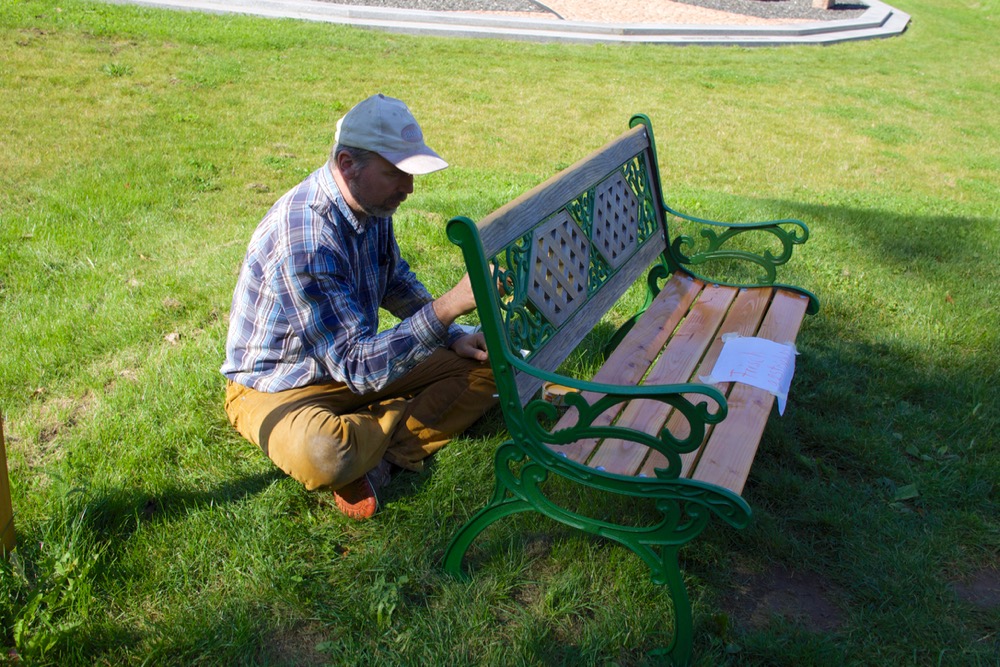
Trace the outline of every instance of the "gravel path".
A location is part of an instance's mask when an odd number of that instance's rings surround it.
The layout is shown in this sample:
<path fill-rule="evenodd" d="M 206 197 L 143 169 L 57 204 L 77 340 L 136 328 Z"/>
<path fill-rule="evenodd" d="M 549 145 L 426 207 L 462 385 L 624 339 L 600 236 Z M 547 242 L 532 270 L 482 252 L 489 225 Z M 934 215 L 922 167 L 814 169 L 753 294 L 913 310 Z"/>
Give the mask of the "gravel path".
<path fill-rule="evenodd" d="M 868 6 L 849 0 L 842 0 L 833 9 L 827 10 L 814 8 L 811 0 L 675 0 L 685 4 L 766 19 L 794 19 L 827 20 L 850 19 L 862 15 Z M 549 13 L 543 2 L 537 3 L 532 0 L 324 0 L 332 3 L 404 9 L 414 9 L 438 11 L 536 12 Z"/>
<path fill-rule="evenodd" d="M 760 18 L 783 19 L 837 20 L 854 18 L 862 14 L 867 10 L 867 6 L 859 3 L 842 0 L 829 10 L 813 8 L 811 0 L 676 0 L 687 4 Z"/>

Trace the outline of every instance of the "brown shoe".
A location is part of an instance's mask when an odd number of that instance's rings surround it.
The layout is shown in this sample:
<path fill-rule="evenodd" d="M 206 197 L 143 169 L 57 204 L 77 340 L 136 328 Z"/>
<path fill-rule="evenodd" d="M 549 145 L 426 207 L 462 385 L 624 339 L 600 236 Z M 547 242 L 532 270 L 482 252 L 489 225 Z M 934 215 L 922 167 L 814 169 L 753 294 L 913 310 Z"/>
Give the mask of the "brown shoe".
<path fill-rule="evenodd" d="M 335 504 L 342 513 L 355 520 L 363 520 L 371 518 L 379 509 L 378 492 L 388 484 L 391 479 L 392 465 L 383 458 L 378 465 L 363 476 L 334 492 Z"/>
<path fill-rule="evenodd" d="M 351 519 L 360 520 L 369 519 L 377 512 L 379 505 L 375 489 L 369 479 L 370 475 L 366 474 L 334 492 L 335 504 L 340 511 Z"/>

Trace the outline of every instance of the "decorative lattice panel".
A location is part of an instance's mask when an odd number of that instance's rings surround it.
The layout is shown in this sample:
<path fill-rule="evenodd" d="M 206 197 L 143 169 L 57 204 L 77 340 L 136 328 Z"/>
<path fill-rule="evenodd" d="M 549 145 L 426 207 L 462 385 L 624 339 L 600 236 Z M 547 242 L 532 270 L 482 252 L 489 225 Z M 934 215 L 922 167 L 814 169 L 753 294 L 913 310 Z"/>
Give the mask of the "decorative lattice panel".
<path fill-rule="evenodd" d="M 639 201 L 621 173 L 617 172 L 596 187 L 594 209 L 592 236 L 594 246 L 615 270 L 635 252 L 637 245 L 637 222 L 639 210 Z"/>
<path fill-rule="evenodd" d="M 535 237 L 532 245 L 531 272 L 528 283 L 527 295 L 531 301 L 552 325 L 558 327 L 587 299 L 587 281 L 590 262 L 590 242 L 568 213 L 564 209 L 535 230 Z"/>

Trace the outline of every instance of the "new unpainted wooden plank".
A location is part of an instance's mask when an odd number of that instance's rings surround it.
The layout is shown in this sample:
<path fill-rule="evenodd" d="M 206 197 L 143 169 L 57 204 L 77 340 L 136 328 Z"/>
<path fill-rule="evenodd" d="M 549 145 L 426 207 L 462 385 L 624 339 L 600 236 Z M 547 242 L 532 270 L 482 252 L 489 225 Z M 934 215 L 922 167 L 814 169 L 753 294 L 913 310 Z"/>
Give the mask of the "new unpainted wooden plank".
<path fill-rule="evenodd" d="M 634 385 L 648 372 L 649 367 L 704 287 L 704 283 L 684 275 L 674 275 L 666 283 L 646 311 L 612 353 L 592 380 L 603 384 Z M 577 462 L 584 462 L 590 455 L 597 441 L 588 439 L 550 448 Z M 557 423 L 555 430 L 568 428 L 577 422 L 578 414 L 575 409 L 569 409 Z M 619 410 L 608 410 L 598 418 L 598 425 L 606 425 L 612 422 Z M 591 404 L 601 396 L 585 391 L 584 396 Z"/>
<path fill-rule="evenodd" d="M 686 383 L 716 335 L 737 293 L 737 288 L 714 285 L 705 288 L 677 330 L 671 337 L 655 365 L 641 384 L 658 385 Z M 634 475 L 651 450 L 644 444 L 628 440 L 609 438 L 602 442 L 587 465 L 617 474 Z M 639 399 L 630 402 L 616 422 L 616 426 L 632 429 L 651 434 L 659 433 L 672 408 L 663 402 L 647 399 Z"/>
<path fill-rule="evenodd" d="M 586 157 L 487 216 L 477 225 L 486 257 L 491 257 L 561 208 L 568 202 L 602 180 L 630 159 L 649 150 L 649 138 L 644 126 L 638 125 L 596 150 Z"/>
<path fill-rule="evenodd" d="M 740 290 L 722 325 L 718 329 L 710 347 L 698 367 L 685 381 L 700 382 L 699 378 L 710 373 L 721 352 L 723 345 L 722 335 L 733 333 L 744 336 L 752 336 L 756 333 L 769 304 L 774 290 L 770 288 L 745 288 Z M 660 452 L 652 451 L 638 474 L 654 477 L 656 468 L 666 468 L 667 459 Z M 681 413 L 674 412 L 667 423 L 667 427 L 677 438 L 686 438 L 690 432 L 688 422 Z M 689 477 L 690 470 L 700 454 L 700 449 L 681 455 L 682 461 L 681 477 Z M 707 401 L 710 411 L 714 412 L 718 406 L 714 401 L 697 395 L 691 395 L 687 397 L 695 402 Z M 725 395 L 729 388 L 729 383 L 716 387 Z M 706 442 L 711 432 L 710 426 L 705 438 Z"/>
<path fill-rule="evenodd" d="M 726 419 L 714 428 L 691 478 L 730 489 L 737 494 L 742 492 L 775 398 L 766 391 L 741 383 L 735 383 L 728 399 L 730 412 Z M 778 290 L 756 336 L 782 343 L 794 343 L 808 304 L 808 297 L 785 290 Z"/>

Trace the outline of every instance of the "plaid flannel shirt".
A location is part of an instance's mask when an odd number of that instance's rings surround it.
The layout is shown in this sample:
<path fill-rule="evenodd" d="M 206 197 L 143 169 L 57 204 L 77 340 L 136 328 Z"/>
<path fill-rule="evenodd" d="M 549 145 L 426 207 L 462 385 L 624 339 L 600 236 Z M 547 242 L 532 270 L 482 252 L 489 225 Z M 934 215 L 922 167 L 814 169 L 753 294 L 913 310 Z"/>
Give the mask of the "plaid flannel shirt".
<path fill-rule="evenodd" d="M 223 373 L 228 379 L 259 391 L 272 392 L 328 381 L 342 382 L 357 394 L 378 391 L 431 355 L 437 347 L 450 345 L 463 332 L 457 327 L 446 328 L 434 314 L 431 296 L 400 255 L 391 218 L 371 218 L 361 223 L 347 205 L 326 164 L 285 195 L 269 211 L 252 236 L 233 297 Z M 378 310 L 382 307 L 402 320 L 393 328 L 379 333 Z"/>

